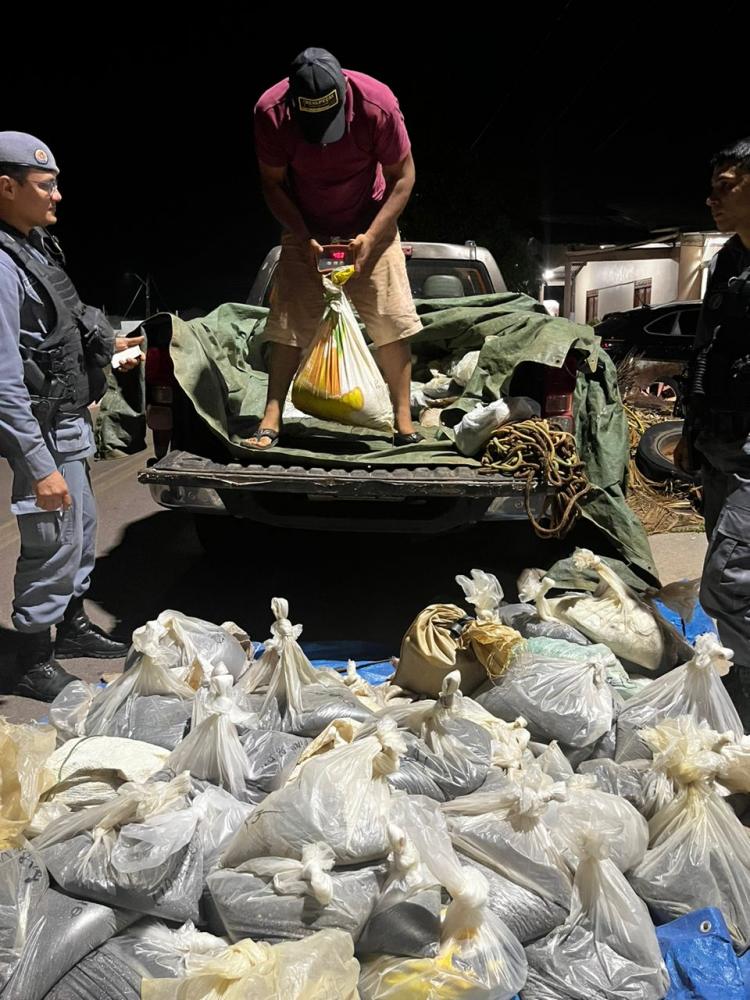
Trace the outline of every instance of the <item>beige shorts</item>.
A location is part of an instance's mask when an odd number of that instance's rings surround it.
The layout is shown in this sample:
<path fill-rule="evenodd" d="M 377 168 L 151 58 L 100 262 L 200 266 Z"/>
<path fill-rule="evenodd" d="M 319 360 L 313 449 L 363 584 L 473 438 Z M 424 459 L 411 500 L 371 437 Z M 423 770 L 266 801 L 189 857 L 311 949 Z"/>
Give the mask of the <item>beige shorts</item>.
<path fill-rule="evenodd" d="M 405 259 L 398 234 L 363 273 L 347 282 L 345 289 L 366 328 L 367 334 L 377 347 L 411 337 L 423 327 L 415 309 L 407 276 Z M 307 249 L 291 234 L 283 234 L 280 260 L 275 273 L 269 313 L 266 323 L 264 340 L 304 348 L 308 346 L 316 334 L 324 306 L 321 276 L 311 266 Z"/>

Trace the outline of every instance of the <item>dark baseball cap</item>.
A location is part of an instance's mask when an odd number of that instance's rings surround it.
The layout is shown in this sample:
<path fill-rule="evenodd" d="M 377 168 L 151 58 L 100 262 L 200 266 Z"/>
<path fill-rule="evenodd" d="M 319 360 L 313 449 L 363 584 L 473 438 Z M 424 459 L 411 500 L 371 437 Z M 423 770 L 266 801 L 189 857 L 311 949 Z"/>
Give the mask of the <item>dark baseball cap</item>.
<path fill-rule="evenodd" d="M 345 104 L 346 90 L 346 80 L 339 63 L 331 53 L 322 48 L 307 48 L 294 59 L 290 68 L 288 100 L 294 119 L 298 122 L 304 138 L 309 143 L 328 144 L 340 140 L 344 134 L 346 126 Z"/>

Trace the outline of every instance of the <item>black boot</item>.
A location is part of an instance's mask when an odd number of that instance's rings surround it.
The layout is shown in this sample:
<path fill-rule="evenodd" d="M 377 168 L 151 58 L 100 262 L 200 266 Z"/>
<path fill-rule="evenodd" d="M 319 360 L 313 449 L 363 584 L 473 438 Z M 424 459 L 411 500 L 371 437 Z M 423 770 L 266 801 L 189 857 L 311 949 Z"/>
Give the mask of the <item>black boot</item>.
<path fill-rule="evenodd" d="M 21 643 L 17 658 L 17 664 L 20 678 L 12 694 L 51 703 L 64 687 L 77 678 L 66 672 L 54 658 L 50 628 L 40 632 L 19 634 Z"/>
<path fill-rule="evenodd" d="M 60 658 L 80 658 L 111 659 L 125 657 L 130 646 L 115 640 L 91 621 L 83 610 L 83 598 L 72 598 L 66 611 L 63 620 L 56 628 L 55 654 Z"/>
<path fill-rule="evenodd" d="M 726 689 L 730 696 L 737 712 L 742 722 L 745 734 L 750 733 L 750 667 L 735 663 L 727 674 L 722 679 Z"/>

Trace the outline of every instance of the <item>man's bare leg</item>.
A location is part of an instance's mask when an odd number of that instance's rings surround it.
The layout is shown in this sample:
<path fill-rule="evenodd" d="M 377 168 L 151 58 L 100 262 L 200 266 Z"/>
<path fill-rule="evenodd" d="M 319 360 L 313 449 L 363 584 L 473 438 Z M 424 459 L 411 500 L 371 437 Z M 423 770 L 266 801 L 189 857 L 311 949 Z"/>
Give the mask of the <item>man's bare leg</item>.
<path fill-rule="evenodd" d="M 411 434 L 415 430 L 411 415 L 410 397 L 411 393 L 411 353 L 408 341 L 398 340 L 378 347 L 378 360 L 384 376 L 389 388 L 394 411 L 396 431 L 402 434 Z"/>
<path fill-rule="evenodd" d="M 265 410 L 258 429 L 267 429 L 280 432 L 283 409 L 290 386 L 299 364 L 301 352 L 300 348 L 274 342 L 271 346 L 267 397 Z M 259 437 L 255 435 L 247 439 L 246 443 L 257 445 L 261 448 L 269 447 L 273 441 L 265 435 Z"/>

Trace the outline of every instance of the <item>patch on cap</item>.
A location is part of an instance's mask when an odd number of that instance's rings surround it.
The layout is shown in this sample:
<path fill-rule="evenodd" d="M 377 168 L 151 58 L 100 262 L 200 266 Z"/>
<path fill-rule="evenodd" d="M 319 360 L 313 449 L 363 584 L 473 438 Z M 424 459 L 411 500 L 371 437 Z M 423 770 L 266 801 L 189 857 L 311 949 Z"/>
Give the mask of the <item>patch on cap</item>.
<path fill-rule="evenodd" d="M 318 98 L 297 97 L 299 111 L 310 113 L 314 113 L 327 112 L 338 106 L 340 102 L 338 93 L 335 89 L 326 95 Z"/>
<path fill-rule="evenodd" d="M 49 161 L 49 157 L 47 153 L 44 149 L 39 148 L 34 151 L 34 158 L 36 162 L 42 165 L 46 165 Z"/>

